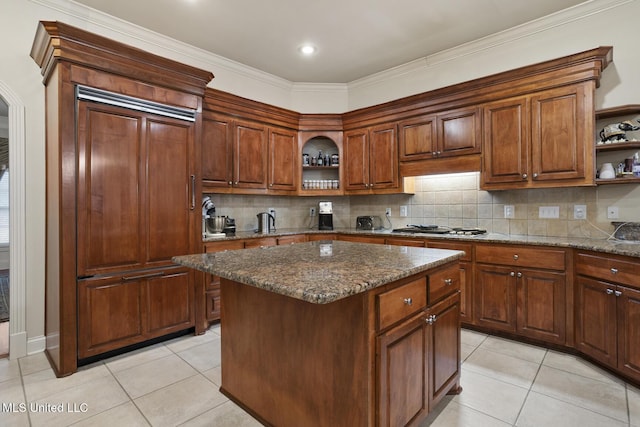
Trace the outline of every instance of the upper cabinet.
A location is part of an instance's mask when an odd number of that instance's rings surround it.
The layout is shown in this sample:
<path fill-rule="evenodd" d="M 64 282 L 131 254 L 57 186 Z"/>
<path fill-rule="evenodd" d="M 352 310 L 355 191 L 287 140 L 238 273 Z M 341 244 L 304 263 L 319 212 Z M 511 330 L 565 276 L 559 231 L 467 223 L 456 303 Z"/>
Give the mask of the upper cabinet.
<path fill-rule="evenodd" d="M 344 144 L 345 192 L 355 194 L 379 193 L 386 191 L 397 192 L 399 187 L 397 143 L 396 124 L 386 124 L 367 128 L 348 131 L 344 133 Z"/>
<path fill-rule="evenodd" d="M 483 155 L 484 162 L 481 177 L 481 186 L 486 189 L 547 187 L 593 185 L 594 180 L 592 135 L 594 126 L 592 117 L 595 83 L 590 81 L 582 83 L 538 92 L 532 95 L 497 101 L 485 105 L 483 119 L 484 136 Z"/>
<path fill-rule="evenodd" d="M 409 161 L 456 156 L 478 153 L 481 151 L 481 130 L 482 122 L 479 108 L 472 107 L 453 110 L 436 114 L 422 116 L 399 122 L 399 161 Z"/>
<path fill-rule="evenodd" d="M 298 122 L 298 114 L 217 91 L 209 90 L 204 101 L 202 132 L 202 173 L 203 191 L 217 193 L 254 194 L 295 194 L 298 189 L 299 164 L 297 128 Z"/>

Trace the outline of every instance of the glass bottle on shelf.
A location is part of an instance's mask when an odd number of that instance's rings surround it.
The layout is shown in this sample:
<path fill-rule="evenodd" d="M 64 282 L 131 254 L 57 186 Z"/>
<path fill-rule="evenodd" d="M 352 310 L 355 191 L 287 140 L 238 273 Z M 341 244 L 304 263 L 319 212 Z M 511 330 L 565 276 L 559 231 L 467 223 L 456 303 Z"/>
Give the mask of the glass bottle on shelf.
<path fill-rule="evenodd" d="M 322 151 L 319 151 L 317 161 L 317 166 L 323 166 L 324 164 L 324 159 L 322 153 Z"/>

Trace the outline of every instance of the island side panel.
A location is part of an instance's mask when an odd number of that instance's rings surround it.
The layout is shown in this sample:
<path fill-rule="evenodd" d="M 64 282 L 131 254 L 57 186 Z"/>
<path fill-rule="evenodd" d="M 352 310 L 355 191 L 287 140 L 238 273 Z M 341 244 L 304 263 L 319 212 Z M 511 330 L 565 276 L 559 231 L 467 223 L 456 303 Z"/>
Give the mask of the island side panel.
<path fill-rule="evenodd" d="M 266 424 L 280 427 L 309 425 L 320 426 L 368 426 L 373 424 L 371 406 L 371 379 L 374 363 L 370 349 L 370 314 L 367 309 L 367 293 L 359 294 L 327 304 L 313 304 L 228 280 L 221 279 L 222 307 L 222 392 Z"/>

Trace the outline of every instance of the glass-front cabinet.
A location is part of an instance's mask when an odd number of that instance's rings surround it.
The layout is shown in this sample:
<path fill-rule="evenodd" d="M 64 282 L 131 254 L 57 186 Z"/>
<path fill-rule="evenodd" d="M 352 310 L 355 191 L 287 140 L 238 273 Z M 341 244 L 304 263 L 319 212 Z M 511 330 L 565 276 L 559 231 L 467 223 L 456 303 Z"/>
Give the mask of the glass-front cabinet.
<path fill-rule="evenodd" d="M 343 195 L 342 180 L 342 132 L 337 131 L 321 132 L 312 132 L 300 132 L 301 179 L 300 186 L 300 195 Z"/>

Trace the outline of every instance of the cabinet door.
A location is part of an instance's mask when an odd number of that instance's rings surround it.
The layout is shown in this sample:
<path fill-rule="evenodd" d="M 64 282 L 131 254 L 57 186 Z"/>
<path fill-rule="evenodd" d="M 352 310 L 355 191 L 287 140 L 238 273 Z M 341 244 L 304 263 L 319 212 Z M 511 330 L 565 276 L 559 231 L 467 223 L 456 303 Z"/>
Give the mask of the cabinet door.
<path fill-rule="evenodd" d="M 483 161 L 481 179 L 483 184 L 518 183 L 525 184 L 528 178 L 530 145 L 529 112 L 527 99 L 523 97 L 494 102 L 484 106 L 483 123 Z"/>
<path fill-rule="evenodd" d="M 344 176 L 345 182 L 344 189 L 348 191 L 351 190 L 368 190 L 369 186 L 369 152 L 368 131 L 365 129 L 345 132 L 344 137 Z"/>
<path fill-rule="evenodd" d="M 624 287 L 618 286 L 617 291 L 619 292 L 617 300 L 618 318 L 618 368 L 623 374 L 640 381 L 640 291 Z"/>
<path fill-rule="evenodd" d="M 514 269 L 507 267 L 479 264 L 476 267 L 475 285 L 474 296 L 476 300 L 474 309 L 476 318 L 476 324 L 480 326 L 512 332 L 516 332 L 516 279 Z"/>
<path fill-rule="evenodd" d="M 583 84 L 543 91 L 531 98 L 532 120 L 531 140 L 532 154 L 532 179 L 536 181 L 557 180 L 576 180 L 585 178 L 586 155 L 593 159 L 593 120 L 587 112 L 593 111 L 593 82 Z"/>
<path fill-rule="evenodd" d="M 458 293 L 429 309 L 426 312 L 429 325 L 428 332 L 430 350 L 429 355 L 430 362 L 428 375 L 429 381 L 429 408 L 433 408 L 449 391 L 454 383 L 458 382 L 460 377 L 460 299 Z M 429 318 L 432 314 L 435 317 Z"/>
<path fill-rule="evenodd" d="M 521 335 L 543 340 L 550 343 L 565 344 L 566 332 L 566 322 L 565 317 L 566 309 L 565 296 L 566 278 L 564 273 L 557 273 L 534 270 L 519 269 L 517 273 L 517 332 Z"/>
<path fill-rule="evenodd" d="M 435 157 L 437 149 L 437 140 L 436 119 L 436 115 L 428 115 L 401 122 L 399 125 L 399 161 L 409 161 L 427 159 Z"/>
<path fill-rule="evenodd" d="M 295 191 L 297 188 L 296 172 L 299 167 L 297 152 L 297 137 L 296 133 L 282 129 L 271 129 L 269 133 L 269 181 L 268 186 L 269 190 L 274 190 Z"/>
<path fill-rule="evenodd" d="M 398 163 L 396 127 L 395 124 L 375 127 L 370 130 L 369 165 L 369 172 L 370 176 L 369 183 L 369 187 L 374 190 L 398 188 L 399 177 L 398 174 Z"/>
<path fill-rule="evenodd" d="M 139 113 L 106 105 L 80 101 L 78 108 L 78 181 L 77 206 L 78 276 L 87 276 L 111 270 L 120 270 L 128 268 L 141 268 L 145 261 L 142 254 L 146 230 L 144 206 L 140 189 L 144 188 L 144 172 L 141 168 L 143 156 L 141 138 L 144 128 L 144 117 Z"/>
<path fill-rule="evenodd" d="M 479 108 L 468 108 L 449 111 L 438 115 L 438 142 L 437 157 L 457 156 L 478 153 L 481 151 L 482 129 L 482 120 Z"/>
<path fill-rule="evenodd" d="M 428 385 L 427 381 L 428 367 L 429 341 L 427 337 L 427 330 L 424 313 L 421 313 L 410 320 L 382 335 L 377 338 L 377 364 L 378 386 L 377 395 L 378 421 L 377 425 L 386 427 L 399 426 L 406 426 L 411 422 L 420 418 L 428 412 Z"/>
<path fill-rule="evenodd" d="M 233 185 L 238 188 L 267 189 L 267 130 L 264 126 L 256 124 L 244 122 L 237 122 L 234 128 L 235 132 L 234 141 L 234 176 Z"/>
<path fill-rule="evenodd" d="M 613 293 L 616 286 L 609 283 L 578 276 L 576 282 L 576 346 L 578 350 L 609 366 L 615 367 L 617 362 L 616 349 L 617 351 L 616 299 Z"/>
<path fill-rule="evenodd" d="M 156 119 L 149 118 L 146 122 L 145 166 L 146 186 L 142 189 L 146 203 L 147 226 L 148 234 L 146 249 L 146 263 L 169 263 L 172 256 L 192 253 L 192 236 L 197 236 L 196 223 L 201 223 L 201 218 L 195 207 L 200 205 L 200 196 L 195 187 L 195 172 L 193 168 L 195 161 L 192 157 L 194 140 L 194 128 L 192 123 L 162 118 Z"/>
<path fill-rule="evenodd" d="M 143 310 L 143 279 L 131 279 L 125 280 L 119 276 L 110 278 L 88 279 L 78 281 L 78 358 L 83 359 L 141 341 L 146 327 Z"/>
<path fill-rule="evenodd" d="M 195 319 L 193 310 L 194 304 L 194 296 L 193 277 L 195 273 L 187 268 L 148 278 L 144 283 L 144 289 L 147 319 L 148 338 L 160 336 L 186 329 L 194 325 Z"/>
<path fill-rule="evenodd" d="M 233 177 L 232 169 L 233 167 L 233 142 L 233 124 L 230 118 L 210 114 L 210 113 L 203 114 L 202 127 L 202 178 L 205 185 L 209 187 L 217 187 L 230 188 Z"/>

